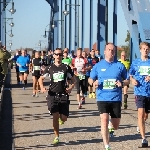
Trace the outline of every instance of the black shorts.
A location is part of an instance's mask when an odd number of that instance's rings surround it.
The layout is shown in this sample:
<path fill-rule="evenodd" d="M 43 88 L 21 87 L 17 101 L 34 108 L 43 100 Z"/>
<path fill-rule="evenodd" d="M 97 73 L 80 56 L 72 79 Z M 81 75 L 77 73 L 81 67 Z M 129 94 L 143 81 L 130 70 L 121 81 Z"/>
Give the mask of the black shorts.
<path fill-rule="evenodd" d="M 143 96 L 139 95 L 137 95 L 135 101 L 136 99 L 136 104 L 137 108 L 145 108 L 145 112 L 148 113 L 150 112 L 150 97 Z"/>
<path fill-rule="evenodd" d="M 53 114 L 54 113 L 59 112 L 59 114 L 62 114 L 68 117 L 69 115 L 69 105 L 70 103 L 69 96 L 64 96 L 63 98 L 61 97 L 47 95 L 46 99 L 47 101 L 48 110 Z"/>
<path fill-rule="evenodd" d="M 19 70 L 19 74 L 21 75 L 24 75 L 24 73 L 27 74 L 29 74 L 29 70 L 28 70 L 24 72 L 20 72 Z"/>
<path fill-rule="evenodd" d="M 39 79 L 41 75 L 39 75 L 32 73 L 32 76 L 35 76 L 35 78 Z"/>
<path fill-rule="evenodd" d="M 80 86 L 81 88 L 82 94 L 85 94 L 86 88 L 86 80 L 84 79 L 80 80 L 79 77 L 80 76 L 75 76 L 76 86 L 77 90 L 77 94 L 80 94 Z"/>
<path fill-rule="evenodd" d="M 105 102 L 97 101 L 98 111 L 99 109 L 100 114 L 107 113 L 112 117 L 110 118 L 121 118 L 121 102 L 120 101 L 118 102 Z"/>

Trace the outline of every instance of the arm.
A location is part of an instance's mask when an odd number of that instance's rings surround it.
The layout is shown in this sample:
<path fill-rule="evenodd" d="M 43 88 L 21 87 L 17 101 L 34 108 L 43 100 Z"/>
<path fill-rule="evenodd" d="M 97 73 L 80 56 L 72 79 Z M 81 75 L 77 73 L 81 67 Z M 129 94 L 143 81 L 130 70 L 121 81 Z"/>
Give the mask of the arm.
<path fill-rule="evenodd" d="M 88 80 L 88 83 L 92 86 L 95 81 L 96 80 L 98 76 L 97 69 L 97 63 L 93 68 L 90 73 L 90 76 Z"/>
<path fill-rule="evenodd" d="M 49 66 L 47 66 L 43 73 L 44 74 L 40 77 L 38 81 L 39 81 L 39 86 L 40 84 L 41 91 L 45 92 L 46 90 L 43 84 L 43 82 L 47 75 L 48 77 L 49 73 L 49 70 L 48 72 Z"/>

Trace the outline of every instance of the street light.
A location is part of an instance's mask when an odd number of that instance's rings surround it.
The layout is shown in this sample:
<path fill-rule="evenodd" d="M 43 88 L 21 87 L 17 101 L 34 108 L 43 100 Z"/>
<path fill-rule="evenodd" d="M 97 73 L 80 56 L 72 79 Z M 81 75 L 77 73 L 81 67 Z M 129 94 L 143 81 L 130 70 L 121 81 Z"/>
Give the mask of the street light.
<path fill-rule="evenodd" d="M 76 14 L 75 18 L 77 15 L 78 19 L 78 28 L 77 26 L 78 30 L 78 41 L 74 40 L 77 42 L 77 46 L 79 47 L 79 8 L 78 11 L 78 16 L 77 13 L 76 9 L 73 8 L 72 6 L 81 6 L 77 4 L 65 4 L 67 5 L 65 6 L 69 5 L 69 8 L 70 6 L 73 10 L 74 9 L 74 10 Z M 66 17 L 69 13 L 69 11 L 65 10 L 64 9 L 63 13 Z M 76 33 L 77 34 L 75 31 L 75 38 L 77 37 Z M 76 22 L 75 23 L 76 25 Z"/>
<path fill-rule="evenodd" d="M 7 22 L 6 21 L 10 20 L 11 20 L 11 23 L 9 25 L 12 27 L 14 27 L 13 18 L 3 18 L 6 20 L 5 22 L 6 24 Z"/>
<path fill-rule="evenodd" d="M 16 9 L 14 9 L 14 2 L 12 2 L 12 8 L 8 11 L 12 14 L 14 14 L 16 11 Z"/>
<path fill-rule="evenodd" d="M 4 34 L 8 34 L 11 38 L 12 37 L 14 36 L 12 32 L 12 29 L 10 30 Z M 11 32 L 9 35 L 8 32 Z"/>

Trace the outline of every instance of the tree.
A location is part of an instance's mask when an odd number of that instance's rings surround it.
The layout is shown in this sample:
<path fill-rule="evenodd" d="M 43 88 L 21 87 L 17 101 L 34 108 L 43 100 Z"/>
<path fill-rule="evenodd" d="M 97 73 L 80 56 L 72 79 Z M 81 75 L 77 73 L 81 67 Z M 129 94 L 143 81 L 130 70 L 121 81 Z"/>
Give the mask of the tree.
<path fill-rule="evenodd" d="M 127 31 L 127 35 L 125 39 L 126 45 L 122 45 L 121 47 L 123 50 L 124 52 L 125 50 L 128 60 L 130 57 L 130 33 L 128 29 Z M 120 53 L 121 55 L 122 49 L 120 52 L 119 50 L 117 54 L 118 58 L 120 58 Z"/>

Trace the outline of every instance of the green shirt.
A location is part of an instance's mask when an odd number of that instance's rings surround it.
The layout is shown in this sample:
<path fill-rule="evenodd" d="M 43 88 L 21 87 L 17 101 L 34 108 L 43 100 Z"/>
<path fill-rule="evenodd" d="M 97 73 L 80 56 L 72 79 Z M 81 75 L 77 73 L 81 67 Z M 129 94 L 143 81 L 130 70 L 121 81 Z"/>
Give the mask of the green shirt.
<path fill-rule="evenodd" d="M 73 59 L 66 57 L 68 58 L 64 58 L 62 61 L 63 64 L 70 65 L 72 60 Z"/>

